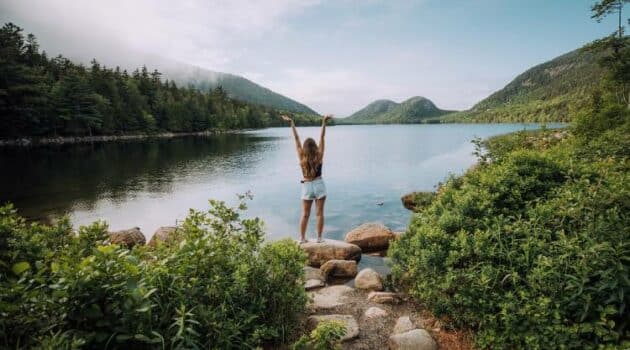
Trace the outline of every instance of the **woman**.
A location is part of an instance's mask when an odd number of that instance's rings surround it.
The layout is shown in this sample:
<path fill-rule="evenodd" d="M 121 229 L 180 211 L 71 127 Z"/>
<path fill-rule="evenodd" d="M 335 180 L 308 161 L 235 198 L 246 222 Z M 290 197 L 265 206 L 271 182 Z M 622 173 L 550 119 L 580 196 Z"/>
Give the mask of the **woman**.
<path fill-rule="evenodd" d="M 310 215 L 313 199 L 316 204 L 317 228 L 317 243 L 323 242 L 322 235 L 324 223 L 324 205 L 326 198 L 326 188 L 322 176 L 322 169 L 324 150 L 324 145 L 326 122 L 333 117 L 329 115 L 323 117 L 319 146 L 312 138 L 307 138 L 302 146 L 294 122 L 290 117 L 283 115 L 282 119 L 289 122 L 293 132 L 300 166 L 303 174 L 302 187 L 302 214 L 300 222 L 300 232 L 301 238 L 300 243 L 304 243 L 308 242 L 306 238 L 306 229 Z"/>

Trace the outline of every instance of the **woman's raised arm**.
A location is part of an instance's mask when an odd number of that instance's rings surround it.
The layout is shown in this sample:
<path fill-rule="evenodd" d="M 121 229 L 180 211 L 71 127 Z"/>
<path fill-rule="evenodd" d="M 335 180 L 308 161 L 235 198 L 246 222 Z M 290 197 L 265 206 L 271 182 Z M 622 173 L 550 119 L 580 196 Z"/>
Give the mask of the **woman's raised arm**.
<path fill-rule="evenodd" d="M 296 146 L 296 150 L 298 155 L 298 159 L 301 156 L 302 150 L 301 144 L 294 121 L 289 117 L 285 115 L 282 115 L 281 118 L 286 121 L 290 122 L 290 124 L 293 133 Z"/>
<path fill-rule="evenodd" d="M 320 160 L 323 161 L 324 152 L 325 146 L 325 135 L 326 123 L 329 119 L 333 119 L 331 115 L 325 115 L 322 120 L 322 124 L 320 137 L 319 148 L 320 156 Z"/>

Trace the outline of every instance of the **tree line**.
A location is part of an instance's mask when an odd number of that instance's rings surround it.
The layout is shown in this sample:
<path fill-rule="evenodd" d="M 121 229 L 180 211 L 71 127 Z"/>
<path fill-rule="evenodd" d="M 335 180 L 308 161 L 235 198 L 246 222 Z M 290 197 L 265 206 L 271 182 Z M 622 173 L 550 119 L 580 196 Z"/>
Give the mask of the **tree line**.
<path fill-rule="evenodd" d="M 24 35 L 23 29 L 12 23 L 7 23 L 0 30 L 0 137 L 8 138 L 32 136 L 77 136 L 169 132 L 192 132 L 216 129 L 232 129 L 257 128 L 283 125 L 279 115 L 286 112 L 233 99 L 220 87 L 211 90 L 203 91 L 189 87 L 179 87 L 174 81 L 162 78 L 161 73 L 156 70 L 150 71 L 145 66 L 130 73 L 120 67 L 110 68 L 101 64 L 94 59 L 88 67 L 74 63 L 62 55 L 50 59 L 45 52 L 40 50 L 36 37 L 32 34 Z M 321 121 L 319 117 L 302 114 L 291 113 L 298 124 L 317 125 Z"/>

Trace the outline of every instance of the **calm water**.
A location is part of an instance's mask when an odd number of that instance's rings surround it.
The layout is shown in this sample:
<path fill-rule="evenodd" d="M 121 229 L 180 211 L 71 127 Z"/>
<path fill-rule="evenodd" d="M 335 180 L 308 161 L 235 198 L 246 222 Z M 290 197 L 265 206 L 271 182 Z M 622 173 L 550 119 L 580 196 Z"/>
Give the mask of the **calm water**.
<path fill-rule="evenodd" d="M 139 226 L 149 238 L 158 227 L 172 225 L 186 216 L 189 208 L 205 209 L 209 198 L 222 199 L 233 205 L 237 204 L 236 194 L 251 191 L 254 196 L 246 216 L 260 216 L 265 221 L 269 239 L 297 236 L 297 224 L 300 213 L 300 172 L 289 128 L 275 128 L 237 134 L 127 142 L 26 149 L 0 149 L 0 202 L 12 201 L 24 216 L 35 219 L 48 219 L 67 214 L 77 226 L 100 219 L 106 220 L 113 230 Z M 379 221 L 395 230 L 403 230 L 411 214 L 401 206 L 400 196 L 410 191 L 431 190 L 451 173 L 460 173 L 473 164 L 471 139 L 537 127 L 537 125 L 512 124 L 450 125 L 359 126 L 328 127 L 325 160 L 323 171 L 329 194 L 325 210 L 326 218 L 325 237 L 342 239 L 347 231 L 364 222 Z M 319 127 L 299 128 L 302 140 L 309 136 L 318 139 Z M 314 212 L 308 236 L 315 237 Z"/>

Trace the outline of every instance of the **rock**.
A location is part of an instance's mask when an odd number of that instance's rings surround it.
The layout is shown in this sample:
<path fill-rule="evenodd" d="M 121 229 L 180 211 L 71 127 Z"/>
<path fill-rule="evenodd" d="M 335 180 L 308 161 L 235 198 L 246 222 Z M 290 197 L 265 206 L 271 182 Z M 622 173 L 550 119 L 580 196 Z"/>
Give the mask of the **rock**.
<path fill-rule="evenodd" d="M 383 283 L 381 275 L 377 272 L 370 268 L 367 268 L 360 271 L 357 275 L 354 283 L 356 288 L 361 289 L 374 290 L 379 291 L 383 290 Z"/>
<path fill-rule="evenodd" d="M 412 192 L 401 197 L 401 200 L 404 207 L 409 210 L 416 211 L 425 207 L 429 205 L 433 200 L 435 196 L 435 192 Z"/>
<path fill-rule="evenodd" d="M 344 324 L 346 328 L 346 333 L 341 339 L 341 341 L 345 341 L 353 339 L 359 336 L 359 327 L 357 322 L 355 318 L 351 315 L 345 315 L 333 314 L 331 315 L 320 315 L 310 316 L 307 321 L 307 326 L 311 329 L 316 328 L 319 323 L 323 321 L 338 321 Z"/>
<path fill-rule="evenodd" d="M 156 247 L 160 243 L 173 244 L 177 239 L 177 227 L 168 226 L 164 227 L 161 227 L 157 229 L 149 242 L 148 246 Z"/>
<path fill-rule="evenodd" d="M 401 302 L 401 298 L 399 294 L 395 293 L 387 292 L 378 292 L 374 291 L 369 293 L 367 298 L 370 302 L 382 304 L 397 304 Z"/>
<path fill-rule="evenodd" d="M 322 281 L 325 281 L 324 275 L 323 275 L 321 270 L 318 268 L 314 268 L 310 266 L 305 266 L 304 268 L 305 280 L 309 280 L 314 279 Z"/>
<path fill-rule="evenodd" d="M 346 234 L 345 241 L 349 243 L 358 245 L 363 252 L 368 252 L 384 250 L 388 248 L 390 240 L 394 238 L 393 232 L 385 226 L 379 223 L 367 223 L 359 226 Z"/>
<path fill-rule="evenodd" d="M 393 334 L 401 334 L 409 331 L 415 329 L 415 327 L 411 320 L 410 320 L 409 316 L 402 316 L 397 320 L 393 330 Z"/>
<path fill-rule="evenodd" d="M 308 255 L 308 261 L 310 266 L 319 267 L 327 261 L 332 260 L 354 260 L 358 262 L 361 258 L 362 251 L 359 246 L 341 241 L 326 239 L 321 244 L 314 241 L 310 241 L 306 243 L 302 243 L 300 246 Z"/>
<path fill-rule="evenodd" d="M 310 290 L 323 287 L 326 285 L 322 280 L 316 279 L 310 279 L 305 282 L 305 290 L 309 291 Z"/>
<path fill-rule="evenodd" d="M 415 329 L 403 333 L 390 336 L 389 341 L 389 350 L 437 350 L 437 344 L 427 331 L 422 329 Z"/>
<path fill-rule="evenodd" d="M 323 264 L 320 268 L 321 273 L 326 281 L 330 277 L 353 277 L 357 275 L 357 262 L 353 260 L 329 260 Z"/>
<path fill-rule="evenodd" d="M 365 311 L 364 316 L 367 319 L 377 318 L 386 316 L 388 315 L 387 311 L 377 307 L 370 307 Z"/>
<path fill-rule="evenodd" d="M 348 298 L 347 295 L 355 290 L 349 286 L 341 285 L 335 285 L 322 288 L 308 293 L 311 300 L 309 308 L 316 311 L 330 309 L 346 304 Z"/>
<path fill-rule="evenodd" d="M 145 245 L 146 241 L 145 237 L 138 226 L 133 228 L 119 231 L 109 232 L 110 240 L 111 244 L 116 244 L 122 246 L 126 246 L 127 248 L 131 248 L 137 245 Z"/>

